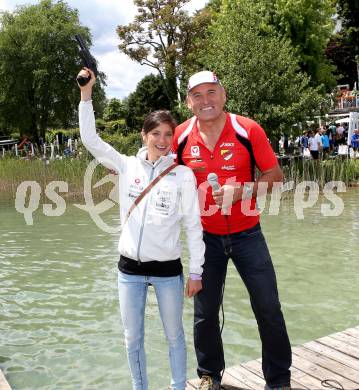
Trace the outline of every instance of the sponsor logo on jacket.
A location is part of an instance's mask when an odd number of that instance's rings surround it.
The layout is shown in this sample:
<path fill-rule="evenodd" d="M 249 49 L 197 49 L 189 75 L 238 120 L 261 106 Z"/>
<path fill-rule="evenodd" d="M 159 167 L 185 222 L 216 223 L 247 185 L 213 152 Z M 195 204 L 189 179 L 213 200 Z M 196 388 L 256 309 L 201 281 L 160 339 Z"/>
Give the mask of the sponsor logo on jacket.
<path fill-rule="evenodd" d="M 191 146 L 191 156 L 194 157 L 199 157 L 200 155 L 200 150 L 199 146 L 195 145 L 193 146 Z"/>
<path fill-rule="evenodd" d="M 223 142 L 220 146 L 220 148 L 225 147 L 234 147 L 234 143 L 227 143 Z"/>

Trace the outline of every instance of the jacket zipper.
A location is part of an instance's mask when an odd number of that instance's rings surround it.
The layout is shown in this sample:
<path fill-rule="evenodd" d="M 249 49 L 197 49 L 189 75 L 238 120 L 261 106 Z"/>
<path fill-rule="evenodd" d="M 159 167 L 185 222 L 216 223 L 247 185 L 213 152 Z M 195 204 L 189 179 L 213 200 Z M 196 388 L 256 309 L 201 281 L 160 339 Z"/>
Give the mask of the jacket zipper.
<path fill-rule="evenodd" d="M 139 266 L 141 262 L 140 257 L 140 250 L 143 234 L 144 226 L 146 215 L 148 203 L 148 199 L 146 199 L 146 202 L 142 219 L 142 221 L 139 238 L 137 252 L 138 264 Z M 151 183 L 154 173 L 155 168 L 153 165 L 150 177 L 149 183 Z M 147 195 L 150 196 L 150 193 Z"/>

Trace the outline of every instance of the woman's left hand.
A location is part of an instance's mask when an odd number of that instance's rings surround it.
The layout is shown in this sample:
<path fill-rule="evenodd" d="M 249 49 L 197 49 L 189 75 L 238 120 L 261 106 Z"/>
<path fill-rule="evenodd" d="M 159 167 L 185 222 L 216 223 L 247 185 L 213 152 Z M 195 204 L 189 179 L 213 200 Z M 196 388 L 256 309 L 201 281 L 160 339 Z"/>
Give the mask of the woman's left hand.
<path fill-rule="evenodd" d="M 198 293 L 202 288 L 202 281 L 200 280 L 193 280 L 190 278 L 188 278 L 187 281 L 185 292 L 187 297 L 191 298 L 192 297 Z"/>

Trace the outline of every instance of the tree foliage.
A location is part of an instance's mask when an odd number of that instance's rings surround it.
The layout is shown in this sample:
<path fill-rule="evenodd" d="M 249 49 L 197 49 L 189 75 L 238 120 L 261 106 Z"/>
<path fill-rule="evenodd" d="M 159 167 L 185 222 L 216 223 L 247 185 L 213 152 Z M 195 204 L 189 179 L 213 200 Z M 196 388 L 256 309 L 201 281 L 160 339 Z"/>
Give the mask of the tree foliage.
<path fill-rule="evenodd" d="M 307 73 L 311 78 L 311 85 L 317 86 L 322 84 L 328 92 L 335 86 L 336 82 L 333 73 L 335 69 L 330 63 L 325 55 L 325 49 L 334 30 L 334 22 L 332 18 L 335 13 L 335 9 L 332 4 L 332 0 L 275 0 L 273 1 L 265 0 L 265 11 L 268 16 L 267 23 L 272 26 L 279 35 L 288 38 L 291 44 L 299 58 L 299 63 L 301 70 Z"/>
<path fill-rule="evenodd" d="M 117 31 L 121 41 L 119 48 L 132 59 L 138 62 L 149 66 L 157 70 L 161 76 L 168 99 L 174 104 L 177 99 L 177 90 L 176 81 L 178 72 L 177 67 L 178 53 L 180 49 L 181 35 L 182 31 L 188 23 L 189 16 L 182 8 L 190 0 L 134 0 L 134 4 L 138 7 L 138 12 L 133 23 L 118 26 Z"/>
<path fill-rule="evenodd" d="M 203 56 L 208 68 L 215 71 L 224 84 L 228 93 L 227 109 L 246 115 L 260 122 L 271 136 L 276 136 L 286 129 L 290 128 L 294 123 L 302 120 L 321 104 L 322 98 L 317 89 L 310 87 L 308 77 L 298 68 L 298 60 L 289 40 L 272 34 L 263 34 L 263 25 L 266 21 L 258 11 L 256 6 L 250 0 L 224 1 L 220 14 L 211 29 L 211 38 L 204 47 Z"/>
<path fill-rule="evenodd" d="M 150 66 L 158 72 L 164 85 L 164 89 L 173 110 L 178 102 L 178 80 L 183 80 L 183 73 L 186 69 L 185 64 L 188 64 L 193 57 L 199 44 L 198 38 L 202 36 L 210 21 L 208 12 L 201 12 L 192 18 L 183 8 L 191 0 L 134 0 L 134 4 L 139 8 L 133 23 L 118 26 L 117 31 L 120 38 L 119 49 L 135 61 L 141 64 Z"/>
<path fill-rule="evenodd" d="M 106 104 L 103 115 L 103 119 L 106 121 L 113 121 L 118 120 L 124 118 L 126 113 L 126 109 L 123 102 L 120 100 L 116 98 L 111 98 Z"/>
<path fill-rule="evenodd" d="M 18 128 L 21 134 L 32 135 L 36 138 L 43 135 L 48 126 L 58 126 L 69 127 L 75 120 L 76 109 L 79 98 L 79 91 L 74 78 L 82 66 L 78 53 L 77 43 L 72 39 L 74 35 L 80 33 L 90 47 L 91 42 L 89 30 L 80 25 L 77 11 L 70 8 L 63 1 L 53 2 L 49 0 L 43 0 L 37 5 L 18 7 L 14 13 L 3 13 L 0 18 L 0 121 L 5 122 L 12 128 Z M 101 112 L 103 108 L 104 92 L 99 82 L 94 97 L 96 111 Z"/>
<path fill-rule="evenodd" d="M 351 86 L 356 81 L 358 76 L 357 71 L 357 63 L 355 57 L 355 52 L 352 43 L 348 39 L 347 35 L 346 35 L 341 32 L 335 35 L 330 41 L 327 46 L 326 51 L 326 55 L 337 68 L 337 80 L 338 84 L 348 84 Z"/>
<path fill-rule="evenodd" d="M 347 84 L 352 85 L 356 80 L 358 82 L 359 74 L 359 1 L 341 0 L 336 0 L 336 5 L 339 19 L 341 23 L 341 29 L 330 41 L 326 50 L 326 56 L 336 65 L 338 72 L 338 82 L 341 84 Z"/>
<path fill-rule="evenodd" d="M 215 20 L 216 15 L 219 10 L 220 4 L 220 0 L 212 0 L 202 9 L 196 12 L 190 19 L 188 27 L 182 31 L 182 49 L 179 56 L 179 62 L 181 69 L 179 73 L 180 94 L 182 98 L 186 95 L 186 82 L 190 75 L 204 68 L 205 66 L 202 56 L 199 55 L 203 47 L 204 42 L 210 38 L 210 32 L 209 27 Z"/>
<path fill-rule="evenodd" d="M 356 0 L 336 0 L 336 4 L 337 10 L 342 22 L 342 25 L 345 29 L 349 39 L 358 50 L 359 44 L 359 2 Z"/>
<path fill-rule="evenodd" d="M 159 75 L 158 76 L 151 74 L 144 77 L 138 84 L 135 91 L 131 93 L 125 103 L 126 108 L 125 113 L 126 125 L 135 131 L 139 131 L 142 127 L 143 121 L 146 115 L 155 110 L 162 109 L 171 109 L 171 103 L 168 98 Z"/>

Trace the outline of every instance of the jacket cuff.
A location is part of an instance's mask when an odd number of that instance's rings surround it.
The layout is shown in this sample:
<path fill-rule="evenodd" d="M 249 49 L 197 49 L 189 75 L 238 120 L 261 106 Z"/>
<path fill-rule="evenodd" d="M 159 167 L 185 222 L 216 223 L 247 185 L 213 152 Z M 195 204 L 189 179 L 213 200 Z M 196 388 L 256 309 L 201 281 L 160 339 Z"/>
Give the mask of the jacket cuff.
<path fill-rule="evenodd" d="M 198 274 L 190 273 L 189 276 L 191 280 L 202 280 L 202 276 Z"/>

